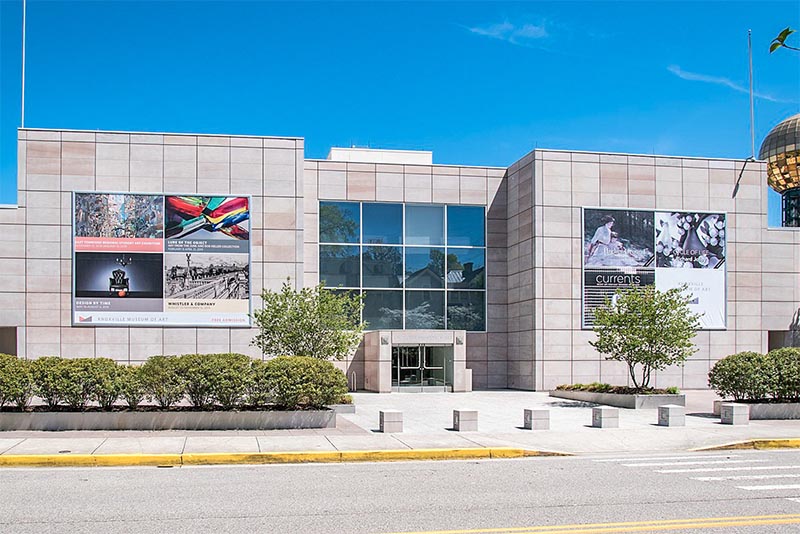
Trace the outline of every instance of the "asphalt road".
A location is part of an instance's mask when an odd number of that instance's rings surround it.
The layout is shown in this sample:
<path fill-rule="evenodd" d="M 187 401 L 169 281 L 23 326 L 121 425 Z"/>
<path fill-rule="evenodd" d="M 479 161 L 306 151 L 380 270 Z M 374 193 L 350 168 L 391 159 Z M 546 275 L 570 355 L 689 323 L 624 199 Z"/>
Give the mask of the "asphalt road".
<path fill-rule="evenodd" d="M 745 533 L 800 532 L 800 452 L 733 451 L 620 457 L 606 456 L 509 460 L 232 467 L 0 469 L 0 532 L 122 532 L 137 533 L 160 532 L 278 532 L 282 533 L 435 531 L 502 532 L 554 532 L 574 534 L 588 532 L 708 532 Z"/>

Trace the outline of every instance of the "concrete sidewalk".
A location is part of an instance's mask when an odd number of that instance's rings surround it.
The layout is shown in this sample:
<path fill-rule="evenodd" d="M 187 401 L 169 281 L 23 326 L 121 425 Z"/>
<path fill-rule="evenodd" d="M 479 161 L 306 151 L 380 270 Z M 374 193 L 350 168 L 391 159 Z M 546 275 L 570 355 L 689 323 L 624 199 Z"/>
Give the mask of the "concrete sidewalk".
<path fill-rule="evenodd" d="M 747 440 L 778 438 L 800 438 L 800 421 L 752 421 L 746 426 L 720 425 L 719 418 L 711 415 L 714 393 L 707 391 L 687 391 L 686 427 L 660 427 L 656 425 L 658 410 L 620 410 L 620 427 L 615 429 L 591 428 L 591 404 L 549 397 L 546 393 L 503 390 L 455 394 L 410 394 L 398 393 L 387 395 L 359 393 L 353 395 L 357 413 L 337 416 L 337 428 L 316 430 L 199 432 L 179 431 L 131 432 L 0 432 L 0 456 L 43 455 L 186 455 L 214 453 L 244 454 L 286 452 L 341 453 L 352 451 L 416 451 L 438 449 L 512 449 L 530 451 L 552 451 L 571 454 L 681 451 Z M 454 432 L 452 428 L 452 409 L 474 409 L 479 411 L 479 432 Z M 378 414 L 379 410 L 401 410 L 404 416 L 404 432 L 399 434 L 382 434 L 378 432 Z M 522 429 L 524 408 L 550 409 L 551 429 L 547 431 Z"/>

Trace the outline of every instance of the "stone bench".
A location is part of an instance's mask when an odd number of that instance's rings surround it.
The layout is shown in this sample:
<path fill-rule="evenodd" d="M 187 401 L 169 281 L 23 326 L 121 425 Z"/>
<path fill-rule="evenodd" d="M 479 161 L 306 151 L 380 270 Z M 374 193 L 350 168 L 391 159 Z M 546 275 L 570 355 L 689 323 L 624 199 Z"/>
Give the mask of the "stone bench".
<path fill-rule="evenodd" d="M 453 410 L 453 429 L 456 431 L 478 431 L 478 410 Z"/>
<path fill-rule="evenodd" d="M 663 405 L 658 407 L 658 426 L 685 426 L 685 407 L 678 405 Z"/>
<path fill-rule="evenodd" d="M 592 427 L 601 428 L 619 428 L 619 411 L 617 408 L 603 407 L 594 407 L 592 410 Z"/>
<path fill-rule="evenodd" d="M 546 409 L 524 409 L 524 415 L 523 428 L 530 430 L 549 430 L 550 426 L 550 411 Z"/>
<path fill-rule="evenodd" d="M 379 411 L 379 430 L 383 433 L 403 433 L 403 415 L 402 411 L 387 410 L 387 411 Z"/>
<path fill-rule="evenodd" d="M 721 424 L 732 425 L 749 425 L 749 406 L 745 404 L 729 403 L 721 403 L 720 410 Z"/>

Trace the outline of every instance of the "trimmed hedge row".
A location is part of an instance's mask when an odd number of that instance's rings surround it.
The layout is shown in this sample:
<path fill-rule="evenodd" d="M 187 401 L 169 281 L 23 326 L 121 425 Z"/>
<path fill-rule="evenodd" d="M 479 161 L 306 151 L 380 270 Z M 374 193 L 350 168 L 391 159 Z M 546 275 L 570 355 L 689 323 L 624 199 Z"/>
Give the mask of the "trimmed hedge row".
<path fill-rule="evenodd" d="M 221 354 L 190 354 L 179 356 L 153 356 L 140 366 L 121 365 L 108 358 L 77 358 L 45 357 L 30 361 L 0 353 L 0 406 L 13 405 L 26 410 L 33 396 L 39 396 L 50 409 L 65 405 L 74 410 L 83 410 L 93 401 L 103 409 L 109 410 L 120 400 L 133 410 L 147 399 L 165 410 L 187 398 L 194 407 L 202 410 L 273 406 L 283 409 L 317 408 L 348 400 L 346 376 L 330 362 L 309 357 L 279 357 L 266 361 L 254 360 L 243 354 L 225 353 Z"/>
<path fill-rule="evenodd" d="M 800 402 L 800 348 L 779 348 L 764 354 L 753 352 L 741 352 L 717 361 L 709 373 L 708 383 L 721 397 L 736 400 L 748 400 L 755 401 L 771 399 L 780 402 Z"/>

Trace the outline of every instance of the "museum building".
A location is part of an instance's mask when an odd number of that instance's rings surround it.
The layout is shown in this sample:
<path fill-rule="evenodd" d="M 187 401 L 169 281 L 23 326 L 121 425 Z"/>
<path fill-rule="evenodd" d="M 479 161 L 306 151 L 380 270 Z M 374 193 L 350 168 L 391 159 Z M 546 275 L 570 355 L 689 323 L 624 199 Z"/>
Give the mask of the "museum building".
<path fill-rule="evenodd" d="M 332 290 L 362 292 L 367 331 L 357 352 L 340 364 L 353 389 L 376 391 L 465 391 L 488 388 L 547 389 L 563 383 L 594 382 L 628 384 L 627 366 L 606 360 L 591 347 L 593 311 L 628 286 L 654 285 L 658 290 L 687 285 L 693 297 L 690 307 L 702 316 L 694 353 L 685 364 L 656 374 L 657 387 L 706 388 L 709 368 L 719 359 L 734 352 L 800 345 L 800 225 L 796 151 L 799 115 L 781 123 L 764 143 L 761 161 L 639 155 L 536 149 L 506 168 L 432 164 L 431 152 L 332 148 L 327 160 L 305 159 L 303 138 L 29 129 L 18 130 L 18 205 L 0 208 L 0 351 L 24 356 L 106 357 L 135 364 L 157 354 L 237 352 L 260 358 L 250 314 L 259 307 L 262 289 L 278 290 L 287 279 L 297 288 L 322 283 Z M 783 195 L 784 227 L 767 225 L 767 183 Z"/>

